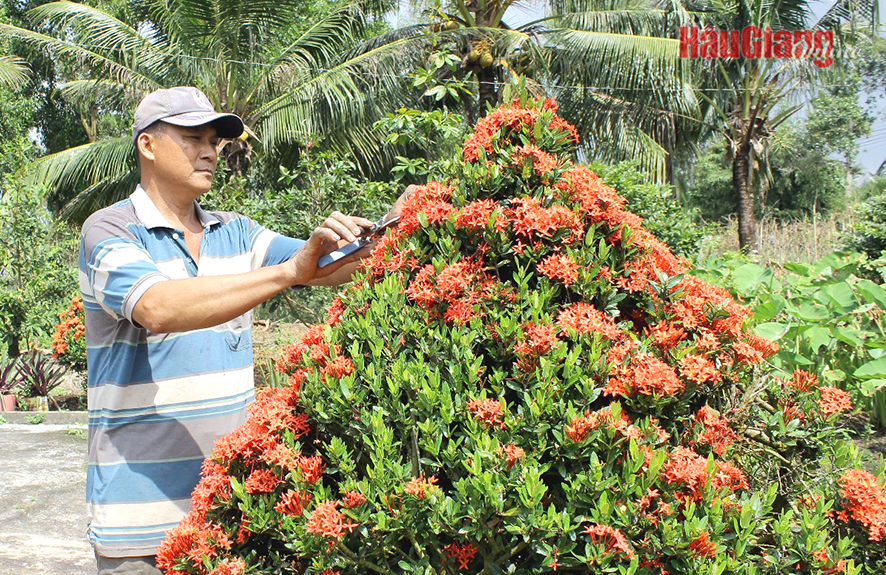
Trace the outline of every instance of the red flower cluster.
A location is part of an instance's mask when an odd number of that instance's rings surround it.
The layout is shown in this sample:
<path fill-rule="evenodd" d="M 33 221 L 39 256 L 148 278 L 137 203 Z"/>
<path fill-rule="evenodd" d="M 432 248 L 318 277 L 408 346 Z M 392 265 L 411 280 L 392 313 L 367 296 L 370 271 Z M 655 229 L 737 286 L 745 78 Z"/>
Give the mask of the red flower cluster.
<path fill-rule="evenodd" d="M 575 282 L 578 277 L 578 271 L 582 268 L 567 255 L 561 254 L 554 254 L 544 259 L 542 263 L 537 266 L 537 270 L 542 274 L 552 279 L 559 280 L 567 287 Z"/>
<path fill-rule="evenodd" d="M 513 443 L 512 443 L 503 448 L 503 452 L 506 458 L 507 470 L 511 470 L 514 466 L 524 455 L 524 450 Z"/>
<path fill-rule="evenodd" d="M 703 558 L 712 558 L 716 556 L 717 545 L 709 540 L 709 533 L 706 531 L 702 531 L 700 535 L 689 544 L 688 549 L 692 552 L 693 556 Z"/>
<path fill-rule="evenodd" d="M 72 299 L 69 307 L 59 314 L 61 322 L 55 326 L 51 347 L 53 351 L 52 357 L 57 359 L 68 351 L 69 343 L 72 340 L 77 340 L 84 337 L 85 333 L 83 306 L 82 297 L 77 296 Z"/>
<path fill-rule="evenodd" d="M 628 559 L 633 560 L 635 555 L 622 532 L 620 530 L 605 525 L 591 524 L 581 532 L 589 535 L 592 543 L 604 546 L 604 554 L 613 553 L 621 554 Z"/>
<path fill-rule="evenodd" d="M 459 210 L 455 218 L 455 227 L 473 230 L 485 230 L 489 222 L 489 219 L 496 207 L 496 203 L 492 200 L 487 199 L 485 200 L 476 200 L 467 204 Z"/>
<path fill-rule="evenodd" d="M 669 396 L 683 391 L 685 386 L 671 366 L 649 353 L 638 353 L 631 356 L 629 365 L 625 366 L 617 364 L 612 367 L 607 384 L 603 391 L 607 395 L 622 395 L 628 397 L 637 394 L 652 396 Z"/>
<path fill-rule="evenodd" d="M 463 570 L 468 568 L 478 550 L 471 543 L 464 543 L 454 542 L 445 546 L 444 547 L 444 552 L 448 558 L 458 562 L 458 569 Z"/>
<path fill-rule="evenodd" d="M 245 483 L 246 492 L 255 494 L 272 492 L 277 485 L 283 481 L 270 469 L 256 469 L 250 473 Z"/>
<path fill-rule="evenodd" d="M 556 157 L 542 150 L 537 146 L 532 143 L 527 145 L 519 145 L 514 148 L 513 164 L 521 167 L 526 159 L 530 160 L 535 173 L 541 177 L 562 166 L 562 161 Z"/>
<path fill-rule="evenodd" d="M 819 386 L 818 388 L 820 395 L 819 404 L 821 415 L 826 418 L 831 415 L 853 410 L 849 393 L 834 387 Z"/>
<path fill-rule="evenodd" d="M 883 485 L 869 472 L 862 470 L 851 470 L 844 473 L 838 480 L 841 490 L 845 512 L 840 517 L 845 517 L 847 512 L 856 521 L 863 525 L 868 531 L 870 541 L 883 541 L 886 534 L 886 496 Z"/>
<path fill-rule="evenodd" d="M 680 498 L 698 502 L 702 501 L 707 487 L 716 492 L 725 487 L 732 492 L 741 489 L 747 489 L 748 485 L 744 474 L 738 469 L 726 462 L 716 461 L 713 477 L 709 479 L 707 472 L 707 458 L 700 456 L 691 449 L 679 446 L 670 456 L 662 470 L 662 476 L 668 484 L 680 486 L 684 491 L 674 495 Z"/>
<path fill-rule="evenodd" d="M 309 503 L 311 499 L 311 494 L 300 489 L 289 490 L 282 495 L 280 501 L 275 505 L 274 509 L 279 513 L 290 516 L 301 516 Z"/>
<path fill-rule="evenodd" d="M 306 532 L 329 538 L 329 542 L 330 548 L 337 541 L 343 537 L 345 530 L 351 532 L 359 525 L 355 523 L 347 523 L 343 514 L 336 509 L 338 505 L 338 501 L 326 501 L 318 504 L 308 519 L 305 525 Z"/>
<path fill-rule="evenodd" d="M 420 500 L 424 499 L 429 491 L 435 487 L 433 486 L 437 483 L 437 479 L 434 475 L 426 479 L 423 474 L 410 480 L 405 486 L 404 491 Z"/>
<path fill-rule="evenodd" d="M 505 423 L 503 419 L 504 415 L 500 404 L 497 400 L 489 399 L 476 399 L 468 402 L 467 407 L 475 419 L 490 427 L 505 428 Z"/>
<path fill-rule="evenodd" d="M 695 417 L 696 421 L 702 426 L 702 433 L 697 436 L 697 442 L 710 445 L 716 455 L 722 455 L 731 444 L 736 439 L 736 435 L 725 419 L 721 418 L 712 410 L 705 405 L 698 412 Z"/>
<path fill-rule="evenodd" d="M 801 392 L 808 392 L 813 390 L 817 385 L 817 376 L 804 370 L 798 370 L 793 371 L 791 379 L 786 382 L 787 386 Z"/>
<path fill-rule="evenodd" d="M 494 151 L 492 139 L 499 132 L 504 133 L 506 128 L 511 131 L 515 131 L 524 126 L 533 126 L 539 118 L 540 109 L 531 107 L 523 108 L 517 99 L 509 107 L 502 106 L 491 112 L 477 123 L 474 133 L 467 141 L 464 146 L 463 158 L 465 162 L 472 162 L 478 160 L 482 148 L 487 155 Z M 555 115 L 551 121 L 549 126 L 553 131 L 561 133 L 564 140 L 578 143 L 578 134 L 574 127 Z M 556 112 L 557 106 L 553 100 L 545 100 L 542 104 L 541 109 Z"/>
<path fill-rule="evenodd" d="M 442 269 L 438 274 L 432 264 L 427 265 L 419 271 L 406 290 L 407 296 L 433 314 L 438 313 L 437 308 L 438 304 L 446 304 L 446 310 L 443 316 L 445 321 L 460 325 L 468 322 L 480 313 L 474 306 L 490 298 L 498 284 L 497 280 L 485 272 L 481 261 L 462 258 L 457 262 Z"/>
<path fill-rule="evenodd" d="M 593 305 L 582 302 L 578 302 L 568 306 L 559 312 L 556 323 L 561 329 L 561 334 L 565 336 L 569 334 L 570 329 L 575 330 L 579 335 L 594 332 L 601 334 L 606 339 L 616 341 L 624 338 L 624 334 L 616 327 L 614 318 L 607 313 L 597 310 Z"/>

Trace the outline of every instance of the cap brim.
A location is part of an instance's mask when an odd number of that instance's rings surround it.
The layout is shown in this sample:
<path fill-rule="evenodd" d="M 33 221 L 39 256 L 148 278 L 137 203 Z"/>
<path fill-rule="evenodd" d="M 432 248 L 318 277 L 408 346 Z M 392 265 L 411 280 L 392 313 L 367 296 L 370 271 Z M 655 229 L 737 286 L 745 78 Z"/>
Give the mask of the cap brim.
<path fill-rule="evenodd" d="M 175 125 L 185 127 L 194 127 L 212 123 L 216 128 L 218 136 L 222 138 L 237 138 L 244 132 L 244 124 L 240 118 L 234 114 L 211 112 L 190 112 L 160 119 L 164 122 Z"/>

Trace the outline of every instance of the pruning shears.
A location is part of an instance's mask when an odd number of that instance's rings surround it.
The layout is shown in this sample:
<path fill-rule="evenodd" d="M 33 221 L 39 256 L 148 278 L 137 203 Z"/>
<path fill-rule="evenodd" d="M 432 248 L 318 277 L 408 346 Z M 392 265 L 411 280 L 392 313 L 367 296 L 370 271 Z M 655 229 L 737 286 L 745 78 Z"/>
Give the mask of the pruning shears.
<path fill-rule="evenodd" d="M 325 255 L 321 256 L 318 260 L 318 267 L 324 267 L 340 259 L 365 247 L 382 235 L 389 228 L 397 224 L 400 218 L 398 215 L 389 219 L 383 217 L 369 228 L 365 228 L 362 234 L 353 242 L 347 244 Z"/>

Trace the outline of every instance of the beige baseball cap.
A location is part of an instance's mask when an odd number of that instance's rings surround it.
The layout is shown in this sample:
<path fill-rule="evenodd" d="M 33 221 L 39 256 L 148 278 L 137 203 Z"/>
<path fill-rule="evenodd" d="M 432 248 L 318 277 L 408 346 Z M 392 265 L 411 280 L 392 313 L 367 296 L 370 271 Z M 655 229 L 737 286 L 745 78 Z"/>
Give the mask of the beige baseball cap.
<path fill-rule="evenodd" d="M 223 138 L 237 138 L 244 132 L 244 122 L 235 114 L 216 112 L 208 97 L 196 87 L 174 87 L 166 89 L 159 89 L 145 96 L 139 104 L 136 110 L 133 123 L 133 145 L 135 145 L 139 134 L 150 125 L 159 120 L 178 126 L 191 127 L 212 123 L 216 128 L 218 135 Z"/>

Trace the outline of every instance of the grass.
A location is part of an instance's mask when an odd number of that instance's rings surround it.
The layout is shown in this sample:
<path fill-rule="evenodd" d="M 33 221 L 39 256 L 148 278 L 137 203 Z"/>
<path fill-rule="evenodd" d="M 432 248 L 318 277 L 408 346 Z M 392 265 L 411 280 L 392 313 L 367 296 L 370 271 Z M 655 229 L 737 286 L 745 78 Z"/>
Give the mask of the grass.
<path fill-rule="evenodd" d="M 767 217 L 757 222 L 758 252 L 751 257 L 762 265 L 780 266 L 787 262 L 811 263 L 838 249 L 840 236 L 856 222 L 853 212 L 846 212 L 823 215 L 817 215 L 800 220 L 780 221 Z M 703 261 L 712 256 L 719 256 L 726 252 L 739 250 L 737 218 L 731 218 L 722 224 L 714 227 L 715 233 L 704 240 L 699 259 Z"/>

